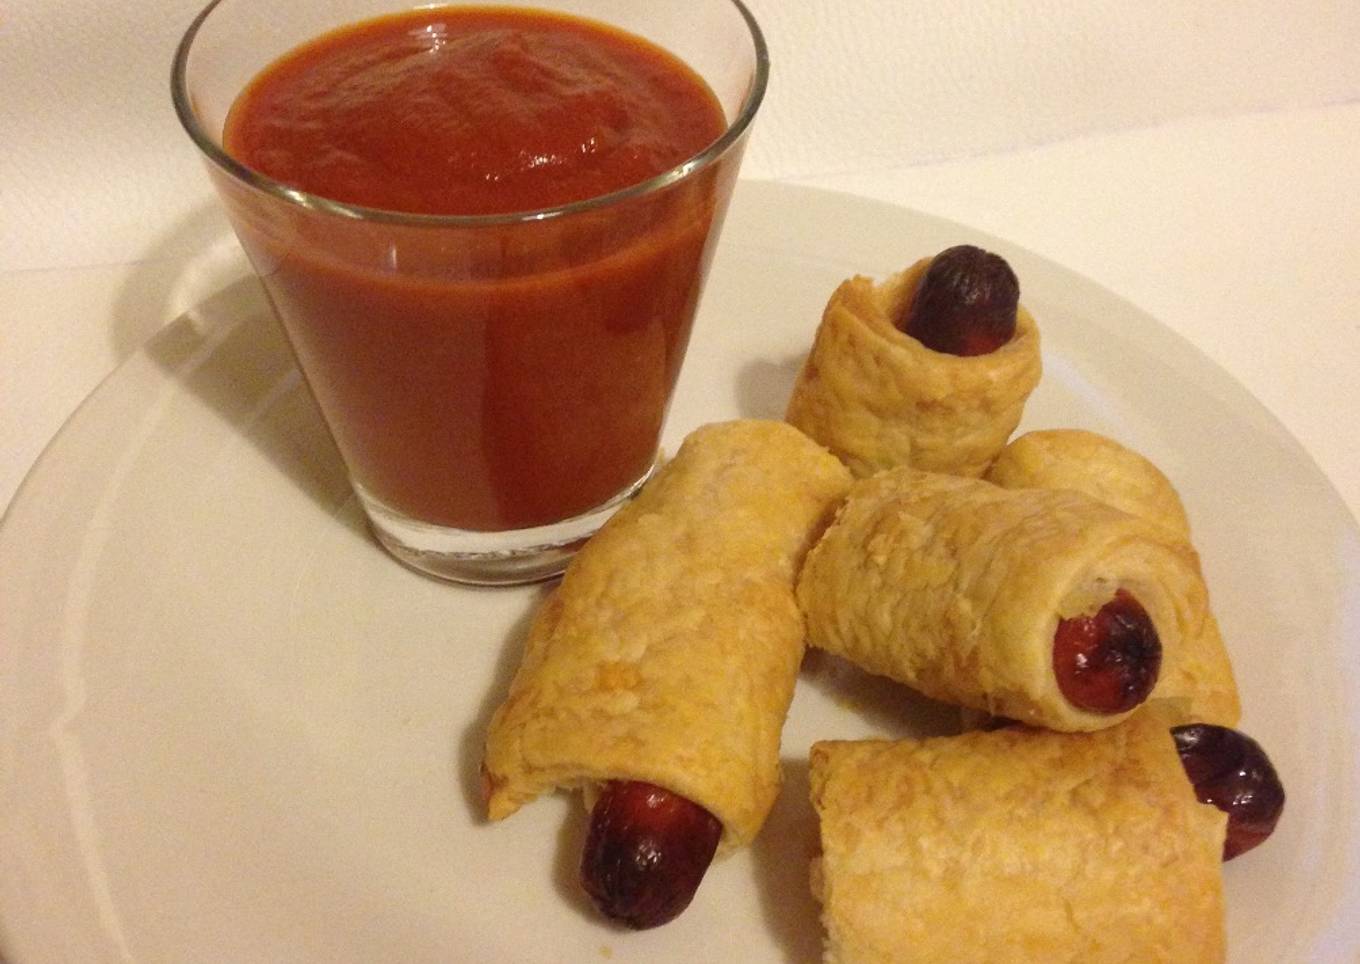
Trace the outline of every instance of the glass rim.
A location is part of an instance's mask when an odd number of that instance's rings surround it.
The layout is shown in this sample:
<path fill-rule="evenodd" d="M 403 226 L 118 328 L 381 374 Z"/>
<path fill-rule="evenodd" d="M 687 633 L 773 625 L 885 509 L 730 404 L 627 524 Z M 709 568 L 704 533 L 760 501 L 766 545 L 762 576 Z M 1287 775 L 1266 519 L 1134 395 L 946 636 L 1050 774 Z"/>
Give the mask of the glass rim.
<path fill-rule="evenodd" d="M 193 43 L 210 14 L 226 0 L 211 0 L 193 19 L 177 46 L 171 69 L 171 91 L 173 104 L 180 123 L 202 153 L 219 168 L 249 186 L 306 209 L 356 220 L 436 227 L 472 227 L 505 225 L 546 220 L 606 207 L 661 191 L 711 166 L 746 134 L 764 97 L 768 84 L 770 63 L 767 45 L 759 24 L 742 0 L 727 0 L 747 25 L 756 58 L 751 83 L 738 111 L 721 135 L 704 149 L 671 168 L 648 179 L 602 195 L 538 209 L 482 215 L 455 215 L 406 212 L 338 201 L 297 188 L 253 170 L 234 158 L 205 130 L 193 108 L 187 85 L 188 60 Z M 449 4 L 440 3 L 411 9 L 428 9 Z M 529 3 L 508 5 L 531 7 Z"/>

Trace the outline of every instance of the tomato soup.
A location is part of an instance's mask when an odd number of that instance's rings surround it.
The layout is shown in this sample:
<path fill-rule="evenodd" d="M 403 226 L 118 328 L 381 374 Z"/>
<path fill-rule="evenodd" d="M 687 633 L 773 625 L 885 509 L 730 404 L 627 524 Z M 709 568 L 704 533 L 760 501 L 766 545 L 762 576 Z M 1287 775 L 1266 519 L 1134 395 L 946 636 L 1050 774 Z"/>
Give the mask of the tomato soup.
<path fill-rule="evenodd" d="M 223 146 L 244 165 L 303 193 L 294 205 L 217 173 L 239 236 L 259 272 L 357 486 L 371 498 L 412 519 L 457 529 L 496 531 L 557 522 L 606 502 L 648 472 L 685 349 L 720 211 L 738 164 L 713 165 L 693 177 L 609 203 L 556 209 L 646 182 L 699 154 L 725 131 L 724 113 L 702 80 L 678 59 L 634 36 L 591 22 L 535 10 L 437 6 L 356 24 L 306 44 L 267 69 L 244 90 L 227 119 Z M 355 217 L 313 203 L 308 196 L 396 214 Z"/>

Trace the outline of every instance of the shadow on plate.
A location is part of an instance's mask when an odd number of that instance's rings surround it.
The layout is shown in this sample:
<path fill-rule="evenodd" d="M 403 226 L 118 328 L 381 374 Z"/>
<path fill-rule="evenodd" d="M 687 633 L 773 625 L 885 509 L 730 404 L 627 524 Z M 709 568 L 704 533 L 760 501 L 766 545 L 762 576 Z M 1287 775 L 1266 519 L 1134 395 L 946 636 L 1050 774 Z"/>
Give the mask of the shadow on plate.
<path fill-rule="evenodd" d="M 291 353 L 254 279 L 244 277 L 196 306 L 193 315 L 183 315 L 145 345 L 146 355 L 189 393 L 199 399 L 260 451 L 297 488 L 358 535 L 369 538 L 362 513 L 342 510 L 353 498 L 342 461 L 292 361 Z"/>
<path fill-rule="evenodd" d="M 898 682 L 866 672 L 849 661 L 834 654 L 810 648 L 804 658 L 798 685 L 816 690 L 821 697 L 851 714 L 856 732 L 852 734 L 826 734 L 826 739 L 855 738 L 914 739 L 957 734 L 961 731 L 961 715 L 958 707 L 930 699 Z"/>
<path fill-rule="evenodd" d="M 766 929 L 791 964 L 817 964 L 822 958 L 822 934 L 819 905 L 810 888 L 809 874 L 811 861 L 819 851 L 816 817 L 809 798 L 809 767 L 807 759 L 786 757 L 782 760 L 783 782 L 780 794 L 751 850 L 754 882 L 758 892 Z"/>
<path fill-rule="evenodd" d="M 193 317 L 199 305 L 252 272 L 221 209 L 213 202 L 197 207 L 173 225 L 140 255 L 111 307 L 109 339 L 118 362 L 127 359 L 171 320 L 186 316 Z"/>
<path fill-rule="evenodd" d="M 736 390 L 737 414 L 744 418 L 783 420 L 793 386 L 807 353 L 803 353 L 777 361 L 759 358 L 746 363 L 738 372 Z"/>
<path fill-rule="evenodd" d="M 289 347 L 264 294 L 221 213 L 207 205 L 185 218 L 148 251 L 124 286 L 113 309 L 110 336 L 120 360 L 142 348 L 153 362 L 258 448 L 292 484 L 358 535 L 369 538 L 362 513 L 342 510 L 353 497 L 342 460 L 298 372 Z"/>

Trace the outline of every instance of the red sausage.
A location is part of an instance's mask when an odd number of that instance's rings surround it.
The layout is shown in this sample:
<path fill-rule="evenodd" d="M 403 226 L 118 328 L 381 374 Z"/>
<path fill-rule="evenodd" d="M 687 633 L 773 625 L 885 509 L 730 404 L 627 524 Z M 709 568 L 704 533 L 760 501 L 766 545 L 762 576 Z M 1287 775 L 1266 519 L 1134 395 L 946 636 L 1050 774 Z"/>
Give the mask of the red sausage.
<path fill-rule="evenodd" d="M 1018 279 L 1004 258 L 970 245 L 959 245 L 940 252 L 929 265 L 907 309 L 895 323 L 898 328 L 935 351 L 961 356 L 988 354 L 1010 341 L 1014 334 L 1019 297 Z"/>
<path fill-rule="evenodd" d="M 1257 846 L 1273 833 L 1284 806 L 1285 793 L 1276 771 L 1264 751 L 1256 741 L 1236 730 L 1216 725 L 1199 723 L 1176 727 L 1171 730 L 1182 763 L 1200 801 L 1217 807 L 1229 816 L 1223 855 L 1225 861 Z"/>
<path fill-rule="evenodd" d="M 1072 705 L 1092 713 L 1115 714 L 1129 711 L 1146 700 L 1157 682 L 1161 663 L 1161 644 L 1155 628 L 1145 610 L 1131 594 L 1122 589 L 1093 615 L 1060 620 L 1053 642 L 1053 666 L 1060 691 Z"/>
<path fill-rule="evenodd" d="M 613 781 L 606 784 L 593 810 L 581 866 L 581 883 L 603 915 L 637 929 L 654 927 L 672 920 L 688 906 L 714 856 L 723 825 L 705 809 L 679 795 L 645 782 Z"/>

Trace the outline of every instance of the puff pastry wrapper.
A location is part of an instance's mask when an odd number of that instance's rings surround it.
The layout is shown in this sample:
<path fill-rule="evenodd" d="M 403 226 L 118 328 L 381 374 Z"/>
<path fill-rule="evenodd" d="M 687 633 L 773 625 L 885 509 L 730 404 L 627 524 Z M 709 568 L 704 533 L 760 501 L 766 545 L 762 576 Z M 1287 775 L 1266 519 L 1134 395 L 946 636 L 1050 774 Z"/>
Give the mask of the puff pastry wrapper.
<path fill-rule="evenodd" d="M 1041 377 L 1039 333 L 1033 317 L 1020 305 L 1014 337 L 1006 345 L 987 355 L 962 357 L 936 352 L 895 328 L 892 321 L 909 303 L 932 258 L 924 259 L 879 285 L 861 276 L 846 280 L 829 299 L 811 351 L 795 383 L 785 419 L 839 456 L 859 478 L 896 465 L 911 465 L 924 470 L 977 477 L 983 473 L 1017 426 L 1027 399 Z"/>
<path fill-rule="evenodd" d="M 1202 582 L 1202 568 L 1193 549 L 1188 518 L 1175 487 L 1153 463 L 1136 452 L 1098 433 L 1074 429 L 1032 431 L 1010 442 L 989 470 L 986 478 L 1007 488 L 1048 488 L 1080 491 L 1126 512 L 1164 526 L 1178 538 L 1195 560 L 1196 579 Z M 1186 637 L 1178 663 L 1166 675 L 1158 697 L 1170 700 L 1179 710 L 1182 722 L 1205 722 L 1235 728 L 1241 717 L 1241 704 L 1230 658 L 1206 590 L 1192 594 L 1205 605 L 1197 621 L 1200 629 Z"/>
<path fill-rule="evenodd" d="M 896 679 L 934 698 L 995 715 L 1069 732 L 1110 726 L 1127 714 L 1095 714 L 1075 707 L 1061 694 L 1053 669 L 1053 638 L 1059 619 L 1095 612 L 1122 587 L 1145 607 L 1163 647 L 1160 682 L 1178 658 L 1182 640 L 1203 609 L 1190 555 L 1165 530 L 1078 493 L 1043 489 L 1008 490 L 984 481 L 900 468 L 857 482 L 824 537 L 809 555 L 798 588 L 811 644 L 842 656 L 873 673 Z"/>
<path fill-rule="evenodd" d="M 827 964 L 981 961 L 1099 964 L 1103 962 L 1211 962 L 1225 959 L 1224 912 L 1220 863 L 1227 816 L 1196 800 L 1163 718 L 1146 711 L 1113 728 L 1086 734 L 1065 734 L 1018 727 L 915 741 L 819 742 L 810 751 L 811 796 L 818 816 L 822 850 L 812 867 L 813 888 L 821 903 Z"/>
<path fill-rule="evenodd" d="M 724 824 L 722 850 L 747 843 L 758 832 L 779 790 L 779 739 L 805 646 L 805 630 L 793 593 L 797 568 L 852 480 L 836 458 L 791 427 L 780 422 L 742 421 L 706 426 L 689 435 L 676 455 L 573 559 L 562 582 L 538 612 L 506 700 L 493 716 L 486 741 L 482 773 L 490 817 L 499 820 L 554 786 L 589 787 L 612 778 L 658 784 L 704 807 Z"/>

